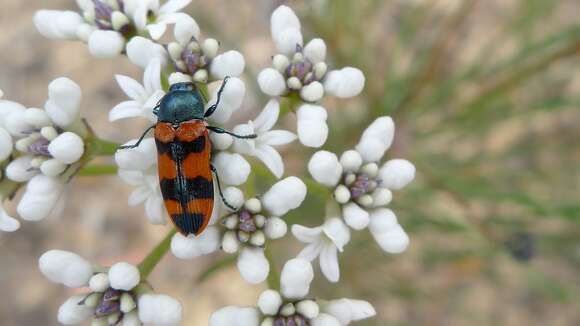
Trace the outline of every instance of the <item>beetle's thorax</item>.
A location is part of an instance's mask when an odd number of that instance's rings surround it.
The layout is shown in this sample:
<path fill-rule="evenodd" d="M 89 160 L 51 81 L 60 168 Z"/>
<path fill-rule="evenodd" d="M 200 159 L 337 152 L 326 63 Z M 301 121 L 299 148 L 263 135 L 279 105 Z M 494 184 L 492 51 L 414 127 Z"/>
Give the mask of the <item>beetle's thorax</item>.
<path fill-rule="evenodd" d="M 158 120 L 163 122 L 167 122 L 175 124 L 190 120 L 204 120 L 204 103 L 198 90 L 173 89 L 164 96 L 159 105 Z"/>

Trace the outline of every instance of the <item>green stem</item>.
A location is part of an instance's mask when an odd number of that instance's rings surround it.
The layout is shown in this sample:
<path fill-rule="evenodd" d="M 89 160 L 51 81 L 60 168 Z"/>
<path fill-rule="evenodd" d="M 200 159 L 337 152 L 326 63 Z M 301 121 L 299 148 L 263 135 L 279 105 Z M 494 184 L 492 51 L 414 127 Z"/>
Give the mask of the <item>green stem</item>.
<path fill-rule="evenodd" d="M 267 282 L 269 289 L 280 291 L 280 276 L 272 255 L 271 250 L 269 246 L 266 246 L 264 253 L 269 263 L 270 267 L 270 271 L 267 278 Z"/>
<path fill-rule="evenodd" d="M 95 137 L 91 139 L 90 144 L 90 151 L 93 156 L 110 156 L 115 154 L 119 146 L 119 144 L 105 140 L 101 139 Z"/>
<path fill-rule="evenodd" d="M 93 176 L 112 175 L 116 174 L 118 170 L 117 166 L 113 165 L 104 164 L 100 165 L 98 164 L 94 164 L 96 165 L 92 165 L 86 166 L 80 169 L 78 173 L 79 176 Z"/>
<path fill-rule="evenodd" d="M 160 261 L 168 251 L 170 247 L 172 237 L 176 234 L 176 229 L 172 228 L 162 241 L 146 256 L 138 266 L 140 273 L 142 281 L 147 279 L 147 278 Z"/>

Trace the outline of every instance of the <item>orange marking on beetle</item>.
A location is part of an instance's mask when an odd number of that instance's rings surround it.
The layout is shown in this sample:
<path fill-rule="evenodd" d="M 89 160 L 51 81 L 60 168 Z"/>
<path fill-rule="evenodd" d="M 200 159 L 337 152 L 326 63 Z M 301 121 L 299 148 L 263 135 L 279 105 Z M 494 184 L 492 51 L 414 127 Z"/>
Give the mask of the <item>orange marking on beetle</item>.
<path fill-rule="evenodd" d="M 160 180 L 165 179 L 175 179 L 177 176 L 177 169 L 175 161 L 173 161 L 168 152 L 163 154 L 158 155 L 158 171 Z"/>
<path fill-rule="evenodd" d="M 194 178 L 200 176 L 208 180 L 208 181 L 212 181 L 212 173 L 210 167 L 210 151 L 207 149 L 200 153 L 191 153 L 187 156 L 183 162 L 182 166 L 182 170 L 184 174 L 187 178 Z"/>
<path fill-rule="evenodd" d="M 168 143 L 174 141 L 176 134 L 176 130 L 172 127 L 171 123 L 162 122 L 158 122 L 156 125 L 154 133 L 154 137 L 159 141 L 164 143 Z"/>
<path fill-rule="evenodd" d="M 189 142 L 193 141 L 199 137 L 208 133 L 206 128 L 207 124 L 203 121 L 199 120 L 192 120 L 185 122 L 181 123 L 179 127 L 176 131 L 176 135 L 177 139 L 183 142 Z"/>

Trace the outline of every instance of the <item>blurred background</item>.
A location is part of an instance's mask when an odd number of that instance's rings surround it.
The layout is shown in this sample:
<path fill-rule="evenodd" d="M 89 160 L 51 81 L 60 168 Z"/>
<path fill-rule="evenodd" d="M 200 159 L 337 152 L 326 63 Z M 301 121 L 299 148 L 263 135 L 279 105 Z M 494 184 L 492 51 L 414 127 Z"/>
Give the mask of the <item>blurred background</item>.
<path fill-rule="evenodd" d="M 329 284 L 318 273 L 312 293 L 321 298 L 347 297 L 368 300 L 376 307 L 379 316 L 356 325 L 580 325 L 580 68 L 580 3 L 576 0 L 395 0 L 375 1 L 319 0 L 311 1 L 287 1 L 302 19 L 305 38 L 321 37 L 326 40 L 333 67 L 352 65 L 364 70 L 367 80 L 364 92 L 354 100 L 325 102 L 330 111 L 331 137 L 325 148 L 340 152 L 356 143 L 364 127 L 377 116 L 390 114 L 397 126 L 394 146 L 386 155 L 410 159 L 418 168 L 417 181 L 395 195 L 393 206 L 401 223 L 411 236 L 411 247 L 401 255 L 385 255 L 366 232 L 357 232 L 341 258 L 342 277 L 339 285 Z M 0 326 L 56 325 L 56 311 L 71 291 L 46 281 L 37 269 L 37 258 L 49 248 L 76 251 L 91 260 L 105 264 L 122 259 L 136 263 L 163 237 L 168 228 L 148 224 L 141 206 L 129 208 L 126 203 L 131 188 L 116 177 L 76 177 L 70 187 L 65 215 L 39 223 L 25 223 L 18 232 L 0 235 Z M 78 81 L 83 90 L 83 113 L 101 138 L 122 142 L 138 136 L 147 122 L 134 120 L 112 124 L 106 120 L 109 109 L 126 98 L 113 80 L 115 74 L 126 74 L 140 81 L 142 72 L 122 56 L 114 60 L 94 60 L 82 43 L 46 40 L 37 33 L 31 20 L 35 11 L 42 8 L 76 10 L 74 0 L 0 0 L 0 86 L 7 98 L 31 107 L 42 107 L 50 80 L 63 75 Z M 202 28 L 202 34 L 220 39 L 224 49 L 239 49 L 246 57 L 247 96 L 234 121 L 244 121 L 254 116 L 266 102 L 254 80 L 259 69 L 270 65 L 270 56 L 275 53 L 269 34 L 269 14 L 281 1 L 234 1 L 196 0 L 187 8 Z M 246 285 L 234 267 L 224 263 L 222 254 L 182 262 L 168 254 L 150 278 L 156 291 L 177 297 L 184 306 L 184 325 L 206 325 L 210 313 L 224 304 L 253 305 L 262 288 Z M 322 223 L 323 204 L 311 196 L 302 209 L 289 217 L 289 222 L 314 226 Z M 271 244 L 278 268 L 301 249 L 291 236 Z M 291 149 L 284 152 L 288 174 L 302 174 L 311 151 Z M 284 127 L 293 129 L 295 116 L 287 115 Z M 206 270 L 217 264 L 226 266 L 211 274 Z M 257 183 L 266 186 L 273 181 L 262 177 Z"/>

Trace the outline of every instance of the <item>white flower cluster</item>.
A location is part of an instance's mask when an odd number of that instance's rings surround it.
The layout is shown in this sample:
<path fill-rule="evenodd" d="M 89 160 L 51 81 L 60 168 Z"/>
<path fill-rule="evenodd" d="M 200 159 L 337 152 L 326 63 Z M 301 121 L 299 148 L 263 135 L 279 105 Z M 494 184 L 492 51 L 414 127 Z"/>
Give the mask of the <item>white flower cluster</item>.
<path fill-rule="evenodd" d="M 285 326 L 294 325 L 335 326 L 348 325 L 352 322 L 362 320 L 374 316 L 376 313 L 373 307 L 366 301 L 347 299 L 343 299 L 328 301 L 317 300 L 308 296 L 310 285 L 314 277 L 313 267 L 306 259 L 291 259 L 284 265 L 281 275 L 281 288 L 280 292 L 270 289 L 263 292 L 259 297 L 256 307 L 247 307 L 231 306 L 225 307 L 213 313 L 209 322 L 209 326 L 233 326 L 237 325 L 252 326 Z"/>
<path fill-rule="evenodd" d="M 350 67 L 330 71 L 326 61 L 326 44 L 319 38 L 304 44 L 299 19 L 289 7 L 279 6 L 271 16 L 271 33 L 279 53 L 273 57 L 273 67 L 260 71 L 257 81 L 263 93 L 272 97 L 257 117 L 232 129 L 233 134 L 257 136 L 241 139 L 226 133 L 210 132 L 212 165 L 216 168 L 227 206 L 214 183 L 214 208 L 208 228 L 197 237 L 177 234 L 171 240 L 171 250 L 177 258 L 190 259 L 222 250 L 228 254 L 237 254 L 237 269 L 246 281 L 255 284 L 265 281 L 271 270 L 264 251 L 268 241 L 284 237 L 289 229 L 283 216 L 302 205 L 308 188 L 300 178 L 290 176 L 277 182 L 263 194 L 247 199 L 238 187 L 246 183 L 252 171 L 248 156 L 258 159 L 279 179 L 284 177 L 284 162 L 276 147 L 288 144 L 298 138 L 304 146 L 321 147 L 328 138 L 327 111 L 321 104 L 326 94 L 345 99 L 358 95 L 364 87 L 365 79 L 361 70 Z M 280 291 L 270 289 L 262 293 L 256 307 L 226 307 L 214 313 L 208 323 L 212 326 L 244 325 L 267 326 L 299 325 L 328 326 L 346 325 L 376 315 L 369 302 L 347 299 L 327 301 L 307 297 L 314 273 L 310 262 L 319 257 L 322 272 L 332 283 L 340 279 L 338 255 L 350 241 L 351 231 L 368 228 L 380 246 L 387 252 L 398 253 L 407 247 L 409 240 L 392 211 L 386 208 L 392 198 L 391 190 L 400 190 L 414 178 L 415 167 L 407 160 L 393 159 L 380 166 L 380 160 L 393 141 L 394 123 L 389 117 L 380 117 L 366 129 L 355 149 L 344 152 L 340 158 L 327 150 L 314 153 L 307 168 L 316 181 L 332 189 L 324 224 L 313 228 L 297 225 L 290 227 L 294 236 L 307 245 L 296 258 L 287 262 L 282 270 Z M 155 109 L 167 92 L 166 86 L 181 82 L 193 82 L 203 95 L 207 110 L 215 104 L 220 93 L 220 103 L 207 122 L 212 127 L 222 127 L 242 105 L 247 86 L 239 77 L 246 67 L 244 57 L 237 51 L 220 52 L 219 42 L 212 38 L 202 38 L 200 28 L 192 17 L 180 12 L 191 0 L 168 0 L 161 5 L 159 0 L 76 0 L 82 12 L 40 10 L 33 19 L 40 32 L 50 38 L 83 40 L 95 57 L 110 57 L 123 53 L 136 65 L 144 69 L 142 83 L 123 75 L 116 75 L 117 83 L 129 99 L 118 104 L 109 113 L 109 121 L 138 117 L 156 123 Z M 73 81 L 62 78 L 51 83 L 45 109 L 25 108 L 14 102 L 0 101 L 0 167 L 5 171 L 0 182 L 10 185 L 28 182 L 27 190 L 18 206 L 18 213 L 26 220 L 39 220 L 58 207 L 68 169 L 79 168 L 86 150 L 79 115 L 80 89 Z M 178 325 L 181 320 L 181 304 L 167 296 L 154 294 L 135 266 L 122 262 L 108 268 L 96 267 L 74 253 L 53 250 L 44 254 L 39 261 L 40 269 L 50 280 L 73 288 L 89 287 L 87 295 L 70 297 L 59 309 L 58 320 L 70 326 L 92 318 L 92 325 Z M 144 203 L 147 217 L 152 224 L 166 224 L 167 217 L 158 177 L 157 149 L 154 138 L 145 138 L 138 147 L 118 151 L 115 156 L 119 176 L 135 188 L 127 201 L 133 206 Z M 280 96 L 297 105 L 297 134 L 275 128 L 280 116 Z M 0 205 L 0 230 L 10 231 L 19 227 L 18 221 L 7 215 Z M 157 41 L 165 32 L 168 24 L 174 25 L 172 42 L 163 46 Z M 0 200 L 11 194 L 0 193 Z"/>
<path fill-rule="evenodd" d="M 126 46 L 127 41 L 137 35 L 147 32 L 154 39 L 159 39 L 165 32 L 167 25 L 178 21 L 192 19 L 179 11 L 189 4 L 192 0 L 170 0 L 161 5 L 158 0 L 76 0 L 82 14 L 73 11 L 41 10 L 34 15 L 34 22 L 38 30 L 43 36 L 53 39 L 78 40 L 88 43 L 89 50 L 94 57 L 104 58 L 112 57 L 129 50 Z"/>
<path fill-rule="evenodd" d="M 17 211 L 20 217 L 29 221 L 37 221 L 45 218 L 58 208 L 65 182 L 63 174 L 70 169 L 78 169 L 78 163 L 85 152 L 85 144 L 82 136 L 86 131 L 80 120 L 81 89 L 75 82 L 66 78 L 58 78 L 50 83 L 48 89 L 48 99 L 43 108 L 27 108 L 16 102 L 0 99 L 0 169 L 0 183 L 27 184 L 27 188 L 17 207 Z M 19 222 L 7 214 L 4 209 L 0 208 L 0 231 L 12 232 L 19 228 Z M 9 197 L 13 193 L 0 193 L 0 200 Z M 11 192 L 16 191 L 18 187 L 14 187 Z"/>
<path fill-rule="evenodd" d="M 43 254 L 39 260 L 40 271 L 51 281 L 72 288 L 88 288 L 89 292 L 83 295 L 76 295 L 71 297 L 62 304 L 58 312 L 58 321 L 64 325 L 76 325 L 92 318 L 92 326 L 104 325 L 138 326 L 144 324 L 150 324 L 162 326 L 180 325 L 182 308 L 178 301 L 166 295 L 154 294 L 148 285 L 144 283 L 136 266 L 125 262 L 120 262 L 111 266 L 108 270 L 100 267 L 96 267 L 80 256 L 72 252 L 57 250 L 52 250 Z"/>
<path fill-rule="evenodd" d="M 245 61 L 241 53 L 232 50 L 219 54 L 219 43 L 216 39 L 208 38 L 202 41 L 200 34 L 200 29 L 194 19 L 178 21 L 175 26 L 174 33 L 175 41 L 168 44 L 167 49 L 170 57 L 178 73 L 187 76 L 186 80 L 193 81 L 199 83 L 224 79 L 226 76 L 237 77 L 241 75 L 244 69 Z"/>
<path fill-rule="evenodd" d="M 282 217 L 291 210 L 300 206 L 306 195 L 306 186 L 301 180 L 295 177 L 288 177 L 276 183 L 259 199 L 255 197 L 244 201 L 242 192 L 232 187 L 226 190 L 226 198 L 234 205 L 239 205 L 240 209 L 219 219 L 219 222 L 212 225 L 199 237 L 186 237 L 177 233 L 172 240 L 171 249 L 175 256 L 182 259 L 189 259 L 214 252 L 220 248 L 228 254 L 234 254 L 239 252 L 237 266 L 240 273 L 245 280 L 254 284 L 263 282 L 269 274 L 270 268 L 269 263 L 264 254 L 264 248 L 268 239 L 279 239 L 287 233 L 287 226 Z"/>
<path fill-rule="evenodd" d="M 392 200 L 391 190 L 400 190 L 414 179 L 415 167 L 409 161 L 401 159 L 392 159 L 379 166 L 380 161 L 387 149 L 391 146 L 394 135 L 394 121 L 387 116 L 376 119 L 365 131 L 355 149 L 344 152 L 340 159 L 333 153 L 326 151 L 317 151 L 309 161 L 308 169 L 313 178 L 318 182 L 334 189 L 334 199 L 342 210 L 330 211 L 326 221 L 321 227 L 310 228 L 299 225 L 293 225 L 292 232 L 298 240 L 308 244 L 298 256 L 306 259 L 313 260 L 320 256 L 321 270 L 330 281 L 335 282 L 339 281 L 339 269 L 337 255 L 350 240 L 350 231 L 346 225 L 355 230 L 362 230 L 368 227 L 372 235 L 383 250 L 389 253 L 399 253 L 405 250 L 409 243 L 409 238 L 397 221 L 395 214 L 389 209 L 385 208 Z"/>
<path fill-rule="evenodd" d="M 349 98 L 357 95 L 363 90 L 365 79 L 363 73 L 358 69 L 351 67 L 328 71 L 328 67 L 325 62 L 326 56 L 326 44 L 322 39 L 318 38 L 313 39 L 304 46 L 300 20 L 288 6 L 280 6 L 273 13 L 271 17 L 271 34 L 279 53 L 273 57 L 273 67 L 262 70 L 258 76 L 258 82 L 261 90 L 266 94 L 272 97 L 297 95 L 303 103 L 296 111 L 298 136 L 301 143 L 310 147 L 320 147 L 325 143 L 328 136 L 327 115 L 325 108 L 317 104 L 322 100 L 325 94 L 333 95 L 340 98 Z"/>
<path fill-rule="evenodd" d="M 284 165 L 280 155 L 273 146 L 285 145 L 295 140 L 296 136 L 291 132 L 283 130 L 271 130 L 278 120 L 280 110 L 278 101 L 271 100 L 257 118 L 245 124 L 241 124 L 233 128 L 234 133 L 249 134 L 255 133 L 257 137 L 253 139 L 236 139 L 230 135 L 210 133 L 213 150 L 212 160 L 224 185 L 239 186 L 246 182 L 252 167 L 241 154 L 257 157 L 279 178 L 284 174 Z M 147 216 L 153 224 L 164 224 L 166 220 L 164 212 L 164 208 L 158 181 L 156 150 L 154 138 L 146 138 L 138 148 L 124 150 L 116 153 L 115 159 L 119 167 L 119 174 L 122 179 L 137 188 L 129 199 L 129 205 L 135 205 L 145 202 Z M 157 119 L 152 110 L 165 93 L 161 87 L 161 64 L 158 58 L 153 58 L 145 68 L 143 85 L 129 77 L 117 75 L 117 81 L 122 89 L 132 100 L 121 102 L 111 110 L 108 118 L 112 121 L 132 117 L 144 117 L 153 122 Z M 245 92 L 245 85 L 241 79 L 233 77 L 227 81 L 222 93 L 219 108 L 208 119 L 210 123 L 223 124 L 227 122 L 233 113 L 240 108 Z M 217 101 L 217 88 L 206 105 L 206 110 Z M 127 143 L 135 143 L 136 139 Z"/>

